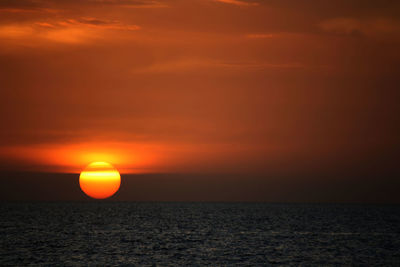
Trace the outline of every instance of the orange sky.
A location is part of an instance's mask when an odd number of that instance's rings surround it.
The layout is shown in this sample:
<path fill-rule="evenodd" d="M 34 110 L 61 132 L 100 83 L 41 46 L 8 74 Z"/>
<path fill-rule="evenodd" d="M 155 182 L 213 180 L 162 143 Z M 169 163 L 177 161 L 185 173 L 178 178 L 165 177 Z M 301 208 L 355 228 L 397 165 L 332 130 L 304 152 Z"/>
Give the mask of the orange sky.
<path fill-rule="evenodd" d="M 92 161 L 109 161 L 124 173 L 161 172 L 193 172 L 218 173 L 303 171 L 376 165 L 381 168 L 395 168 L 400 150 L 399 109 L 400 59 L 400 1 L 315 1 L 173 0 L 169 1 L 101 0 L 18 1 L 2 0 L 0 4 L 0 155 L 1 169 L 46 171 L 77 172 Z"/>

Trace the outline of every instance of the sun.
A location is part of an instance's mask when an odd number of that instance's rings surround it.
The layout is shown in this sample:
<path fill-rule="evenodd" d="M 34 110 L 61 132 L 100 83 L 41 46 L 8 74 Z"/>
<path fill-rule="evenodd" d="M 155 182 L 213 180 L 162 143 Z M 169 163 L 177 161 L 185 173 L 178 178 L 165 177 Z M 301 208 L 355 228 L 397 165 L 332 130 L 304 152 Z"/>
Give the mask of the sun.
<path fill-rule="evenodd" d="M 117 169 L 110 164 L 106 162 L 93 162 L 86 167 L 80 174 L 79 183 L 81 188 L 84 193 L 93 198 L 98 199 L 104 199 L 110 197 L 115 194 L 118 190 L 120 186 L 121 182 L 121 178 L 119 173 Z"/>

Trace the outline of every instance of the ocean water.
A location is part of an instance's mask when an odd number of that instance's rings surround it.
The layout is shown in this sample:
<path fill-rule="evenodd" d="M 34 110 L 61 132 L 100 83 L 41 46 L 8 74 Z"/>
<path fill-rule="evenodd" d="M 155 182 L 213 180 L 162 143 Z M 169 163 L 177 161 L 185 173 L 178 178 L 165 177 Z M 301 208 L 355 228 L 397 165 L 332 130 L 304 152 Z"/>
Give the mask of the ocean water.
<path fill-rule="evenodd" d="M 0 203 L 1 216 L 0 221 L 0 265 L 125 265 L 148 266 L 202 266 L 206 265 L 219 266 L 310 265 L 319 265 L 400 266 L 400 206 L 392 206 L 305 204 L 224 203 L 147 203 L 113 202 L 65 202 L 63 203 Z"/>

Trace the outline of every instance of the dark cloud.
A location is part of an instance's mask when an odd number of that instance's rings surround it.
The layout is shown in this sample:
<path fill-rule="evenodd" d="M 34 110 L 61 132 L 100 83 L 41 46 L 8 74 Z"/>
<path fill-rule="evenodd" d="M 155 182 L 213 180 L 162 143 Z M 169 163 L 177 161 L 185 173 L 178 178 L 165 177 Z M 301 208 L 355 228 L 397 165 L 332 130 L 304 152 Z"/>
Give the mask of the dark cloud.
<path fill-rule="evenodd" d="M 234 201 L 281 202 L 314 202 L 318 203 L 325 202 L 360 203 L 400 203 L 400 199 L 397 190 L 400 185 L 399 181 L 393 176 L 385 176 L 382 180 L 373 174 L 345 177 L 341 181 L 327 180 L 322 182 L 320 178 L 312 177 L 297 176 L 295 180 L 289 177 L 280 177 L 249 175 L 216 175 L 182 174 L 148 174 L 146 175 L 122 175 L 122 184 L 120 190 L 108 201 Z M 79 187 L 79 174 L 8 172 L 3 172 L 0 181 L 0 201 L 91 201 L 89 197 L 83 194 Z"/>
<path fill-rule="evenodd" d="M 27 0 L 13 1 L 5 0 L 0 2 L 0 9 L 40 9 L 58 6 L 59 7 L 75 7 L 79 5 L 83 7 L 87 7 L 88 5 L 95 6 L 113 6 L 136 7 L 142 7 L 161 6 L 160 2 L 151 0 L 145 0 L 141 1 L 137 0 L 85 0 L 81 1 L 77 0 L 62 0 L 58 1 L 44 0 L 39 1 L 35 0 Z"/>

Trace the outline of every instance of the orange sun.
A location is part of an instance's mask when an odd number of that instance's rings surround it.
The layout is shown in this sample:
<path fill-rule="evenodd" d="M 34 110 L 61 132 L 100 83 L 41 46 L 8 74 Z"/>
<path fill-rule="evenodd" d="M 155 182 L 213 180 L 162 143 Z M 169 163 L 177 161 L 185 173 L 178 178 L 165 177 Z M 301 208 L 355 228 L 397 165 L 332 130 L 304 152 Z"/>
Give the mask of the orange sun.
<path fill-rule="evenodd" d="M 120 186 L 121 180 L 119 172 L 110 164 L 106 162 L 94 162 L 90 164 L 81 172 L 79 181 L 82 191 L 89 196 L 93 198 L 100 199 L 108 198 L 117 192 Z"/>

